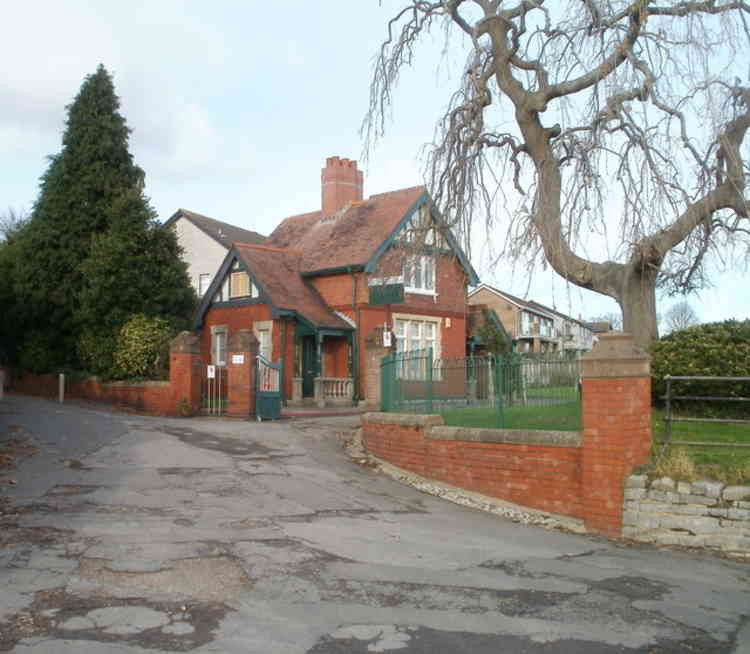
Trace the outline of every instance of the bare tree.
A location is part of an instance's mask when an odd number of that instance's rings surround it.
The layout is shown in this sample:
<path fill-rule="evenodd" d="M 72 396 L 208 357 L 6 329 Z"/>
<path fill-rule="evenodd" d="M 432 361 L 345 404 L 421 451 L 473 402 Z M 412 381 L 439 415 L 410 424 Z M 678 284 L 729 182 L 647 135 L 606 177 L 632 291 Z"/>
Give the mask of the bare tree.
<path fill-rule="evenodd" d="M 665 316 L 666 322 L 666 327 L 669 332 L 678 331 L 699 324 L 699 319 L 692 307 L 687 301 L 681 301 L 676 303 L 667 311 Z"/>
<path fill-rule="evenodd" d="M 4 214 L 0 214 L 0 242 L 9 241 L 21 230 L 28 220 L 28 215 L 22 210 L 15 210 L 9 207 Z"/>
<path fill-rule="evenodd" d="M 468 245 L 472 221 L 485 219 L 492 230 L 503 207 L 509 204 L 503 254 L 530 266 L 545 260 L 556 272 L 574 284 L 614 298 L 622 309 L 625 329 L 644 347 L 658 336 L 655 295 L 659 284 L 669 293 L 689 291 L 705 284 L 705 258 L 712 251 L 722 257 L 741 251 L 750 240 L 746 186 L 748 174 L 746 133 L 750 124 L 750 92 L 747 67 L 750 39 L 750 3 L 739 0 L 570 0 L 551 3 L 544 0 L 405 0 L 409 4 L 392 19 L 373 72 L 369 110 L 362 127 L 367 152 L 382 134 L 401 69 L 412 64 L 420 38 L 442 26 L 448 47 L 455 47 L 454 33 L 460 34 L 468 55 L 461 81 L 453 93 L 426 157 L 427 181 L 436 204 Z M 608 253 L 598 261 L 588 252 L 604 251 Z"/>

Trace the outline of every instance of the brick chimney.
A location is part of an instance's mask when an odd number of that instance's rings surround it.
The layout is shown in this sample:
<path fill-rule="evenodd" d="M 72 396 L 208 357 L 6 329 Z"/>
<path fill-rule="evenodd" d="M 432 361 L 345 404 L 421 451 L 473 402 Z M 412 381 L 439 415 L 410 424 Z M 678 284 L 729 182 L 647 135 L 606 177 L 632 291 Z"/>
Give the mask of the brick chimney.
<path fill-rule="evenodd" d="M 335 156 L 327 158 L 325 167 L 321 171 L 322 212 L 324 216 L 330 215 L 342 208 L 350 202 L 362 201 L 363 197 L 363 173 L 358 170 L 356 161 Z"/>

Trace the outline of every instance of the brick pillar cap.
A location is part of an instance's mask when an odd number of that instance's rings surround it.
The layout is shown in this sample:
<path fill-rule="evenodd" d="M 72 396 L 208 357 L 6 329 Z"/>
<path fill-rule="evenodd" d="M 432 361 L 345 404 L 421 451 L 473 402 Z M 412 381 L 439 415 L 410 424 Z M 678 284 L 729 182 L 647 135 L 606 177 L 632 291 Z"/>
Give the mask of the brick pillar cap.
<path fill-rule="evenodd" d="M 590 352 L 582 357 L 582 374 L 583 378 L 594 377 L 650 377 L 650 356 L 640 347 L 635 344 L 631 334 L 624 332 L 610 332 L 599 335 L 599 341 Z"/>
<path fill-rule="evenodd" d="M 233 333 L 228 340 L 228 351 L 233 352 L 256 352 L 259 344 L 252 330 L 248 329 L 242 329 Z"/>
<path fill-rule="evenodd" d="M 187 331 L 182 331 L 170 342 L 170 353 L 193 354 L 200 354 L 200 339 L 198 333 Z"/>

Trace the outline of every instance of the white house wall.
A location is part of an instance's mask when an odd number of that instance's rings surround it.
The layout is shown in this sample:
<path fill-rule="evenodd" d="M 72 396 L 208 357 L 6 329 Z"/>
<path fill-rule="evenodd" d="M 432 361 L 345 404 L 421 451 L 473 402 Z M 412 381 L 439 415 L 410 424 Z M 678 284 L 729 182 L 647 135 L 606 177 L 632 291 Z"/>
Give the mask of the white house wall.
<path fill-rule="evenodd" d="M 174 225 L 179 243 L 183 250 L 183 259 L 188 265 L 188 273 L 192 284 L 197 292 L 199 288 L 199 279 L 201 274 L 209 274 L 213 278 L 224 259 L 228 250 L 184 217 L 181 217 L 175 221 Z"/>

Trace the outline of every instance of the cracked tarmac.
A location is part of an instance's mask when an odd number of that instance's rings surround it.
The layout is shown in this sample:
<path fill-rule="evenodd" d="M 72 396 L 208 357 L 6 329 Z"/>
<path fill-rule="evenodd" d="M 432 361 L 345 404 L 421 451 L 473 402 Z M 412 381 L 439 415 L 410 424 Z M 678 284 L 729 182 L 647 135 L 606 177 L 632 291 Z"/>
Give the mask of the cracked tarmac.
<path fill-rule="evenodd" d="M 0 404 L 0 441 L 24 434 L 30 455 L 13 470 L 14 486 L 0 486 L 16 508 L 0 517 L 0 651 L 125 654 L 150 651 L 234 652 L 335 654 L 345 652 L 516 653 L 737 653 L 750 651 L 750 566 L 705 555 L 638 547 L 519 524 L 425 495 L 348 460 L 341 445 L 357 418 L 334 418 L 272 424 L 211 419 L 173 420 L 135 416 L 11 395 Z"/>

